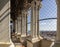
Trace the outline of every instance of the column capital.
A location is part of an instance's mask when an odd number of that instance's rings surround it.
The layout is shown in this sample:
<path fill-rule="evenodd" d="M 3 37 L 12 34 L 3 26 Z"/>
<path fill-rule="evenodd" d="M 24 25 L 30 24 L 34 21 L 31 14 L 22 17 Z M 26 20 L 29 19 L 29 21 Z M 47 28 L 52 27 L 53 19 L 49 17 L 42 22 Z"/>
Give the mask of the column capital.
<path fill-rule="evenodd" d="M 33 7 L 41 8 L 42 4 L 40 0 L 33 0 L 31 3 L 31 7 L 32 7 L 35 8 Z M 39 9 L 38 8 L 38 10 L 39 10 Z"/>
<path fill-rule="evenodd" d="M 27 14 L 27 10 L 23 9 L 25 10 L 22 10 L 22 14 L 23 16 L 27 16 L 28 12 Z"/>

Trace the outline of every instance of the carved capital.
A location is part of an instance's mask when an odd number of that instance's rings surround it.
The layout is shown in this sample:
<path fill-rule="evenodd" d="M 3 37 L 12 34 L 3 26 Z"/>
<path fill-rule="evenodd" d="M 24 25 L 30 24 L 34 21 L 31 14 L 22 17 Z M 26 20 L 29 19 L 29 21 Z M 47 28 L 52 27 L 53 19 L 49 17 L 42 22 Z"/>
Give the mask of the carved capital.
<path fill-rule="evenodd" d="M 40 0 L 33 0 L 31 3 L 31 7 L 34 7 L 41 8 L 42 5 Z"/>

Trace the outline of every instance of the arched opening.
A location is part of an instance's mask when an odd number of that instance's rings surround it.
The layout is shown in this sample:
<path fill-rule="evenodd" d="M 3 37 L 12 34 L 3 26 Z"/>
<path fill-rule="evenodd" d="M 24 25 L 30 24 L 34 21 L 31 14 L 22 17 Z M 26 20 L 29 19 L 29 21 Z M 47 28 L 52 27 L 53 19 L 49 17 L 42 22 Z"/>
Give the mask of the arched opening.
<path fill-rule="evenodd" d="M 47 37 L 53 39 L 55 39 L 56 35 L 57 27 L 57 8 L 56 1 L 54 0 L 47 0 L 49 1 L 43 0 L 42 2 L 42 6 L 40 10 L 40 29 L 42 36 Z"/>

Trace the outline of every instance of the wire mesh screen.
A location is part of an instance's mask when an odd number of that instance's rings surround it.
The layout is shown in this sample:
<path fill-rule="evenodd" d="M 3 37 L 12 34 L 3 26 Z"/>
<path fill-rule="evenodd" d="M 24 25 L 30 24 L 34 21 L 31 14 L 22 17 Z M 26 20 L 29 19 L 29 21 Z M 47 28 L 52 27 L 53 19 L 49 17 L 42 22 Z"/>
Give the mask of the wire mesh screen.
<path fill-rule="evenodd" d="M 39 25 L 40 28 L 40 31 L 56 31 L 57 29 L 57 22 L 56 18 L 54 19 L 49 19 L 43 20 L 38 23 L 40 23 L 40 27 Z"/>
<path fill-rule="evenodd" d="M 56 34 L 55 30 L 56 32 L 57 30 L 57 8 L 56 1 L 54 0 L 43 0 L 42 3 L 42 5 L 39 11 L 39 29 L 40 33 L 44 35 L 45 37 L 45 35 L 48 36 L 46 35 L 54 37 Z M 31 20 L 30 22 L 31 18 L 31 10 L 29 10 L 28 13 L 28 31 L 30 31 L 30 24 Z M 48 32 L 47 33 L 47 31 L 48 31 Z"/>
<path fill-rule="evenodd" d="M 42 7 L 41 7 L 39 15 L 40 15 L 39 20 L 40 18 L 39 22 L 40 20 L 39 25 L 40 23 L 39 28 L 40 26 L 39 30 L 41 35 L 42 36 L 46 38 L 51 38 L 55 39 L 57 28 L 57 8 L 56 1 L 54 0 L 43 0 L 42 3 Z"/>
<path fill-rule="evenodd" d="M 27 32 L 29 36 L 31 34 L 30 29 L 31 31 L 30 27 L 31 23 L 31 9 L 29 9 L 28 13 L 27 22 L 28 30 L 27 31 L 29 32 Z"/>
<path fill-rule="evenodd" d="M 56 1 L 54 0 L 43 0 L 42 3 L 42 5 L 40 11 L 40 19 L 45 18 L 50 18 L 55 17 L 53 18 L 58 17 L 56 15 L 57 11 L 55 10 L 57 10 Z"/>
<path fill-rule="evenodd" d="M 40 30 L 43 31 L 56 31 L 57 30 L 56 25 L 57 27 L 57 18 L 56 20 L 57 16 L 57 10 L 56 1 L 54 0 L 43 0 L 42 2 L 42 6 L 40 10 L 40 14 L 39 12 L 40 16 L 40 19 L 44 19 L 46 20 L 41 20 L 40 23 Z"/>

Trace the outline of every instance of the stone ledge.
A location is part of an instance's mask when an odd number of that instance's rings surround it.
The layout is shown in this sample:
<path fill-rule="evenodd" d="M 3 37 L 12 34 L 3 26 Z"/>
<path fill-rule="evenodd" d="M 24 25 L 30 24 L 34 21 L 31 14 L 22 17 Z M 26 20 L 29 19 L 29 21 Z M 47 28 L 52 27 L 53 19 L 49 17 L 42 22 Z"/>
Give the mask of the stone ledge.
<path fill-rule="evenodd" d="M 51 47 L 60 47 L 60 42 L 55 42 L 55 44 Z"/>
<path fill-rule="evenodd" d="M 29 37 L 28 39 L 27 37 L 27 41 L 32 42 L 30 43 L 35 43 L 40 41 L 41 40 L 43 39 L 38 37 L 34 38 Z"/>
<path fill-rule="evenodd" d="M 0 42 L 0 47 L 9 47 L 10 45 L 10 43 L 8 42 Z"/>
<path fill-rule="evenodd" d="M 27 35 L 23 34 L 25 35 L 21 35 L 21 37 L 27 37 Z"/>
<path fill-rule="evenodd" d="M 47 39 L 42 39 L 41 42 L 41 47 L 50 47 L 52 43 L 52 41 Z"/>
<path fill-rule="evenodd" d="M 27 47 L 41 47 L 41 40 L 43 40 L 38 37 L 35 38 L 28 38 L 27 41 Z"/>

